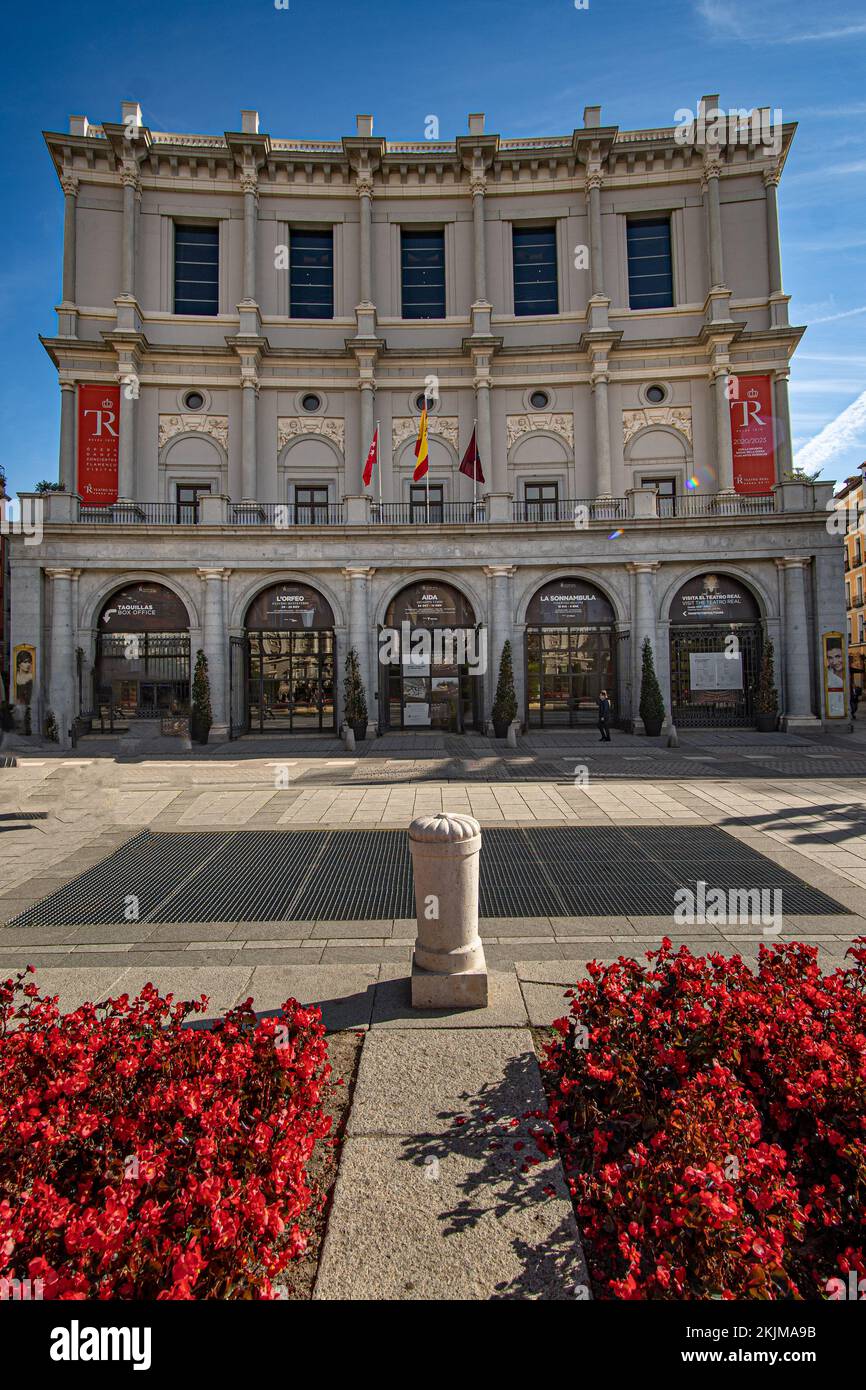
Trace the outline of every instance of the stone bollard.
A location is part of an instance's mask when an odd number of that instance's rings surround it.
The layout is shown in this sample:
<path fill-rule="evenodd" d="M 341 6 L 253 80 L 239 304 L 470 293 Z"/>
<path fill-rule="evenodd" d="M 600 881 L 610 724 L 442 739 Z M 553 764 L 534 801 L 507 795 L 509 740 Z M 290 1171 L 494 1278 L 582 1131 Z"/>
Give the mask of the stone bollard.
<path fill-rule="evenodd" d="M 677 730 L 675 725 L 672 722 L 669 727 L 667 742 L 667 746 L 670 748 L 679 748 L 679 740 Z"/>
<path fill-rule="evenodd" d="M 350 726 L 347 724 L 343 726 L 343 740 L 346 752 L 354 752 L 356 747 L 354 732 Z"/>
<path fill-rule="evenodd" d="M 510 748 L 516 749 L 518 745 L 518 738 L 521 728 L 519 720 L 515 720 L 509 725 L 506 737 L 507 745 Z"/>
<path fill-rule="evenodd" d="M 478 934 L 479 867 L 481 842 L 480 823 L 466 815 L 443 813 L 416 818 L 408 828 L 413 865 L 418 933 L 412 964 L 411 1001 L 414 1009 L 471 1008 L 486 1007 L 488 999 L 488 977 L 482 942 Z"/>

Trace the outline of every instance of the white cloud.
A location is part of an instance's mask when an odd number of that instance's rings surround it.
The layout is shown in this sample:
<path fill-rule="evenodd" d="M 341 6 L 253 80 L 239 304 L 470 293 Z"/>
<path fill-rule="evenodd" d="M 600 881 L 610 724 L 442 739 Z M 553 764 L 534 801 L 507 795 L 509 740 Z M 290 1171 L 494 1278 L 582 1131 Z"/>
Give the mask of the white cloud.
<path fill-rule="evenodd" d="M 807 42 L 832 41 L 866 34 L 866 23 L 862 24 L 855 24 L 816 32 L 779 37 L 778 42 L 789 44 Z"/>
<path fill-rule="evenodd" d="M 866 305 L 853 309 L 844 311 L 821 317 L 811 319 L 810 323 L 812 326 L 823 323 L 832 322 L 842 319 L 852 317 L 866 312 Z"/>
<path fill-rule="evenodd" d="M 815 436 L 797 451 L 794 460 L 796 466 L 810 471 L 818 467 L 822 468 L 847 449 L 857 445 L 866 453 L 866 390 Z"/>

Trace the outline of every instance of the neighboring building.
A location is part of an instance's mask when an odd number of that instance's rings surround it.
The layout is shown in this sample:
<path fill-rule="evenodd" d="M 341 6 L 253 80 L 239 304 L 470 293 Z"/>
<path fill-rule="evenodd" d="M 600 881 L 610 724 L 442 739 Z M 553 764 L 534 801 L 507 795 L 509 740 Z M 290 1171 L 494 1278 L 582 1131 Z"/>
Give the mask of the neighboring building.
<path fill-rule="evenodd" d="M 856 474 L 848 478 L 836 496 L 836 505 L 847 513 L 847 525 L 844 530 L 845 544 L 844 570 L 850 681 L 852 687 L 856 685 L 862 694 L 866 689 L 866 527 L 863 520 L 866 515 L 866 493 L 864 489 L 864 475 L 866 468 L 865 462 Z"/>
<path fill-rule="evenodd" d="M 194 135 L 150 131 L 131 102 L 119 122 L 93 126 L 82 116 L 45 138 L 66 198 L 63 281 L 56 336 L 44 340 L 61 385 L 60 477 L 67 491 L 50 496 L 42 546 L 13 541 L 13 641 L 36 646 L 35 715 L 55 712 L 64 741 L 77 712 L 113 720 L 185 706 L 196 648 L 208 655 L 216 732 L 335 729 L 346 650 L 357 647 L 372 719 L 382 728 L 486 728 L 503 641 L 511 638 L 521 719 L 533 728 L 593 722 L 599 689 L 611 691 L 617 721 L 637 730 L 642 640 L 650 638 L 665 699 L 678 725 L 750 725 L 762 642 L 771 635 L 786 727 L 809 728 L 840 711 L 826 700 L 822 635 L 845 625 L 840 546 L 825 524 L 833 485 L 809 485 L 792 475 L 788 397 L 789 362 L 804 329 L 790 326 L 781 275 L 776 191 L 795 126 L 777 127 L 771 144 L 730 131 L 720 145 L 674 128 L 621 132 L 591 106 L 573 135 L 508 139 L 485 133 L 483 115 L 469 116 L 469 134 L 452 141 L 386 142 L 362 115 L 351 138 L 302 142 L 261 134 L 257 112 L 244 112 L 238 133 Z M 408 670 L 379 644 L 406 621 L 409 632 L 447 626 L 489 649 L 489 670 L 477 679 L 469 657 Z M 431 396 L 428 478 L 414 483 L 414 447 L 424 390 Z M 477 486 L 459 468 L 475 424 L 485 482 Z M 381 473 L 364 489 L 362 464 L 378 425 Z"/>

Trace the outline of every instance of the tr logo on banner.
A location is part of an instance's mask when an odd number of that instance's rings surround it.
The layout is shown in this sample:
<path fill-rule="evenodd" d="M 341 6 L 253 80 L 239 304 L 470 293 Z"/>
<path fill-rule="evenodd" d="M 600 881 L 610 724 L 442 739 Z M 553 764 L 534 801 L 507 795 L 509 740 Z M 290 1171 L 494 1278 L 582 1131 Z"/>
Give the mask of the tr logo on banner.
<path fill-rule="evenodd" d="M 119 425 L 120 413 L 120 385 L 78 385 L 78 433 L 77 490 L 83 501 L 91 506 L 109 506 L 118 500 Z"/>
<path fill-rule="evenodd" d="M 740 376 L 736 378 L 737 391 L 729 400 L 734 482 L 736 492 L 746 494 L 768 494 L 776 482 L 772 393 L 771 379 L 767 376 Z"/>

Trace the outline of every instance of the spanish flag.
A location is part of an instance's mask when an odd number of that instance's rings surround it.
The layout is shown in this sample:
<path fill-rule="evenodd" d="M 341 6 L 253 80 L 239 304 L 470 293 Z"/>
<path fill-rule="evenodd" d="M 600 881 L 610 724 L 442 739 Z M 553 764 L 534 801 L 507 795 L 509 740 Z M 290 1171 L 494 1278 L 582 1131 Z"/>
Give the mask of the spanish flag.
<path fill-rule="evenodd" d="M 427 474 L 429 468 L 428 447 L 428 416 L 426 398 L 420 419 L 418 437 L 416 441 L 414 452 L 417 460 L 413 475 L 413 481 L 417 483 Z"/>
<path fill-rule="evenodd" d="M 374 467 L 378 465 L 378 450 L 379 430 L 377 425 L 375 430 L 365 463 L 362 476 L 364 486 L 369 487 L 372 480 Z"/>

